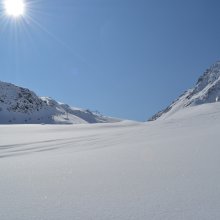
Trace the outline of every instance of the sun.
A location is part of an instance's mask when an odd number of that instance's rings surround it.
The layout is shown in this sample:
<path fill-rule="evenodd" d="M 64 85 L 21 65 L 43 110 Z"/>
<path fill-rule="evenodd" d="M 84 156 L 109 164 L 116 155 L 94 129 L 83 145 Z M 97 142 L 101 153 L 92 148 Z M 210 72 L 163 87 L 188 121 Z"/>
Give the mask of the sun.
<path fill-rule="evenodd" d="M 26 5 L 24 0 L 4 0 L 4 5 L 5 11 L 8 16 L 17 17 L 23 16 L 25 13 Z"/>

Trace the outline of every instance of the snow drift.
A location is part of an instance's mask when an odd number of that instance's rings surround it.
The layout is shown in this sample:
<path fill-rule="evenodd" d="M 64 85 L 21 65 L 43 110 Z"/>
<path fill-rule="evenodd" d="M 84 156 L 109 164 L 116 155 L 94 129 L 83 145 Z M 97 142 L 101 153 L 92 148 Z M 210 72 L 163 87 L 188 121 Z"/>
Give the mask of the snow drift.
<path fill-rule="evenodd" d="M 184 220 L 188 219 L 209 220 L 215 220 L 220 219 L 220 175 L 219 171 L 220 163 L 219 133 L 220 127 L 220 103 L 211 103 L 187 108 L 175 114 L 175 118 L 145 123 L 124 122 L 105 124 L 68 125 L 64 126 L 56 125 L 0 125 L 0 132 L 0 219 L 7 220 L 59 220 L 63 219 L 86 220 L 140 220 L 144 219 L 159 220 Z"/>

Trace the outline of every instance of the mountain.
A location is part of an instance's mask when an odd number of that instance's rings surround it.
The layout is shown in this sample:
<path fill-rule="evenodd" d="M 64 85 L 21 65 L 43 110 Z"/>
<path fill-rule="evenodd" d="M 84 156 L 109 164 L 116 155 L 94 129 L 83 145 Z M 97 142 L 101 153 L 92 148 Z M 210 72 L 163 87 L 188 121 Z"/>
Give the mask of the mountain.
<path fill-rule="evenodd" d="M 58 102 L 48 97 L 39 97 L 33 92 L 28 89 L 16 86 L 12 84 L 3 82 L 0 81 L 0 124 L 38 124 L 42 123 L 51 124 L 71 124 L 94 123 L 99 123 L 116 122 L 121 120 L 113 118 L 104 116 L 99 113 L 81 109 L 77 108 L 70 107 L 69 105 Z"/>
<path fill-rule="evenodd" d="M 150 118 L 149 121 L 153 121 L 159 119 L 164 119 L 171 116 L 180 110 L 186 108 L 203 104 L 209 103 L 220 102 L 220 61 L 218 61 L 208 69 L 205 72 L 198 80 L 198 81 L 194 88 L 190 89 L 181 95 L 181 96 L 165 109 L 159 112 Z"/>

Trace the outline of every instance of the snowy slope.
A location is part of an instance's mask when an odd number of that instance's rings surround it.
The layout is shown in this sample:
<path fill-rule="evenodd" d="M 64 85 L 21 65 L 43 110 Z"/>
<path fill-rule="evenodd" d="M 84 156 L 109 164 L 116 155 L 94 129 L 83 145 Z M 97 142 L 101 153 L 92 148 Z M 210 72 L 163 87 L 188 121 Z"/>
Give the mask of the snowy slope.
<path fill-rule="evenodd" d="M 191 89 L 188 90 L 169 106 L 164 110 L 158 113 L 148 120 L 152 121 L 161 118 L 159 119 L 164 119 L 169 117 L 177 112 L 182 109 L 190 107 L 208 103 L 220 102 L 220 61 L 218 62 L 217 62 L 208 69 L 205 72 L 199 79 L 195 87 Z"/>
<path fill-rule="evenodd" d="M 75 125 L 62 126 L 58 125 L 0 125 L 0 219 L 7 220 L 59 220 L 63 219 L 86 220 L 176 220 L 220 220 L 220 174 L 219 170 L 220 164 L 219 132 L 220 128 L 220 102 L 185 108 L 166 120 L 144 123 L 123 122 L 111 124 Z"/>
<path fill-rule="evenodd" d="M 73 108 L 65 104 L 60 103 L 48 97 L 39 97 L 33 92 L 27 89 L 16 86 L 12 84 L 6 83 L 0 81 L 0 124 L 38 124 L 42 123 L 53 124 L 71 124 L 92 123 L 96 123 L 115 122 L 120 120 L 108 117 L 87 110 Z"/>

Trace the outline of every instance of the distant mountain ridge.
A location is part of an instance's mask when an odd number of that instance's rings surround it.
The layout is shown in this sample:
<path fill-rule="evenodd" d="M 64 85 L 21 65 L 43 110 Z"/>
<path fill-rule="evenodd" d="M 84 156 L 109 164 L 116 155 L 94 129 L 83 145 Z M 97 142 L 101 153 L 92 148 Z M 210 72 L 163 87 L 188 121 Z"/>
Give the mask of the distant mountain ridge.
<path fill-rule="evenodd" d="M 220 61 L 219 61 L 214 64 L 208 69 L 205 72 L 198 80 L 198 81 L 194 88 L 190 89 L 181 95 L 181 96 L 165 109 L 159 112 L 150 118 L 149 121 L 153 121 L 159 119 L 164 119 L 168 117 L 181 109 L 189 107 L 203 104 L 208 103 L 220 102 Z"/>
<path fill-rule="evenodd" d="M 42 123 L 51 124 L 68 124 L 91 123 L 101 123 L 116 122 L 121 120 L 101 115 L 97 112 L 93 112 L 89 110 L 85 110 L 78 108 L 73 108 L 66 104 L 60 103 L 48 97 L 39 97 L 33 92 L 28 89 L 13 85 L 13 84 L 0 81 L 0 124 L 38 124 Z"/>

